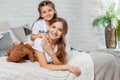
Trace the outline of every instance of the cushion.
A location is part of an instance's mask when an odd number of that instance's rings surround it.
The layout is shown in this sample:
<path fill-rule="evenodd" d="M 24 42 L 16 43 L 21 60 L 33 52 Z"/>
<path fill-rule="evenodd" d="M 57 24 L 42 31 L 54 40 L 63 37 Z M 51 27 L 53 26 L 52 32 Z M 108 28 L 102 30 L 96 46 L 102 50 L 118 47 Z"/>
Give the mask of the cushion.
<path fill-rule="evenodd" d="M 12 47 L 13 43 L 12 38 L 11 40 L 10 33 L 9 32 L 1 34 L 4 36 L 0 39 L 0 50 L 6 50 L 11 47 Z"/>
<path fill-rule="evenodd" d="M 9 22 L 7 21 L 3 21 L 1 22 L 0 20 L 0 34 L 2 34 L 8 32 L 9 32 L 11 37 L 14 43 L 14 41 L 20 42 L 19 41 L 15 36 L 14 33 L 10 30 L 11 26 Z M 1 35 L 0 37 L 2 37 Z"/>
<path fill-rule="evenodd" d="M 11 28 L 11 29 L 19 41 L 27 42 L 27 40 L 29 36 L 28 36 L 30 33 L 30 28 L 28 24 L 26 24 L 19 27 L 17 27 Z"/>
<path fill-rule="evenodd" d="M 1 34 L 9 32 L 10 33 L 10 37 L 11 37 L 13 42 L 20 42 L 17 38 L 12 31 L 13 30 L 6 30 L 4 31 L 0 31 L 0 35 Z"/>
<path fill-rule="evenodd" d="M 31 34 L 32 30 L 27 28 L 23 28 L 26 36 Z"/>

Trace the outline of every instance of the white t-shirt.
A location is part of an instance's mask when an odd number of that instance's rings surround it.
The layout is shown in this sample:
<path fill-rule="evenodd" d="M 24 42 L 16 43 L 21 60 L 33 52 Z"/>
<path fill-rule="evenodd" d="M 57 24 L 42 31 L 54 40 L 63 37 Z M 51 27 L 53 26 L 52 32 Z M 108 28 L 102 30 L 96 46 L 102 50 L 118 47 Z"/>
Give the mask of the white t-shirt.
<path fill-rule="evenodd" d="M 46 24 L 44 19 L 42 19 L 38 20 L 38 21 L 34 23 L 32 30 L 32 34 L 38 34 L 43 32 L 47 32 L 48 28 L 47 24 Z"/>
<path fill-rule="evenodd" d="M 45 57 L 46 57 L 48 63 L 52 61 L 51 56 L 42 48 L 41 44 L 42 38 L 38 38 L 34 40 L 33 50 L 34 49 L 45 53 Z M 57 45 L 54 50 L 55 54 L 56 53 L 58 49 Z"/>
<path fill-rule="evenodd" d="M 38 34 L 43 32 L 47 32 L 48 28 L 48 26 L 46 24 L 44 19 L 41 19 L 39 20 L 33 24 L 32 30 L 32 34 Z M 30 43 L 33 44 L 33 41 L 29 38 L 31 37 L 29 37 L 26 43 Z"/>

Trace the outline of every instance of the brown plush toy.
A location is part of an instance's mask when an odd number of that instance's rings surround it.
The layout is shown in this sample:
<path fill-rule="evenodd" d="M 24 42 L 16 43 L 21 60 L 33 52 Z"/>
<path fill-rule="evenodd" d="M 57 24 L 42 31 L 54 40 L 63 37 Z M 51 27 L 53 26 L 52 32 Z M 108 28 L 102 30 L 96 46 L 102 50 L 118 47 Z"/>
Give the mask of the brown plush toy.
<path fill-rule="evenodd" d="M 6 60 L 9 62 L 16 62 L 21 63 L 25 61 L 26 58 L 27 60 L 27 58 L 32 62 L 36 61 L 37 59 L 34 54 L 34 50 L 30 44 L 25 44 L 22 42 L 19 44 L 15 45 L 14 44 L 12 48 L 8 49 L 7 54 L 8 56 Z"/>

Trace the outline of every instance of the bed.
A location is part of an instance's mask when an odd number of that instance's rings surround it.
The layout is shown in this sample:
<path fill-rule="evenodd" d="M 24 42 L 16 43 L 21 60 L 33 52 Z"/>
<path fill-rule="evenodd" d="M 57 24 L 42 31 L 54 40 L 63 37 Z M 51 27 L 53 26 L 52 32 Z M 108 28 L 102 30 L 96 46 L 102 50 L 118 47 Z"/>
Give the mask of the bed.
<path fill-rule="evenodd" d="M 68 71 L 53 71 L 42 68 L 38 65 L 38 62 L 33 63 L 28 61 L 24 62 L 26 63 L 19 64 L 10 62 L 6 62 L 6 50 L 12 46 L 14 40 L 15 41 L 22 41 L 26 42 L 28 38 L 29 35 L 26 33 L 29 33 L 28 28 L 29 30 L 28 24 L 26 24 L 22 26 L 15 28 L 11 28 L 7 21 L 2 24 L 2 27 L 0 23 L 0 34 L 3 34 L 4 36 L 4 38 L 0 39 L 0 80 L 120 80 L 120 69 L 118 69 L 115 58 L 113 55 L 108 54 L 101 52 L 95 51 L 97 52 L 89 52 L 91 53 L 82 52 L 78 50 L 74 50 L 74 49 L 68 53 L 68 64 L 75 65 L 79 67 L 80 67 L 82 73 L 80 77 L 77 77 Z M 27 32 L 25 33 L 23 32 L 25 32 L 24 28 L 27 28 Z M 4 24 L 6 25 L 3 25 Z"/>
<path fill-rule="evenodd" d="M 84 52 L 80 52 L 76 50 L 72 50 L 68 55 L 68 64 L 79 66 L 82 72 L 82 75 L 79 77 L 77 77 L 68 71 L 53 71 L 42 68 L 39 66 L 38 62 L 33 63 L 29 61 L 27 61 L 24 63 L 20 63 L 6 62 L 6 56 L 4 56 L 0 57 L 0 80 L 39 80 L 37 79 L 42 80 L 120 80 L 120 73 L 116 63 L 115 57 L 112 55 L 100 52 L 94 52 L 88 53 Z"/>
<path fill-rule="evenodd" d="M 68 71 L 53 71 L 46 69 L 43 68 L 39 66 L 38 62 L 35 62 L 33 63 L 27 60 L 26 62 L 22 63 L 7 62 L 6 60 L 6 56 L 0 57 L 0 80 L 94 80 L 94 65 L 91 57 L 88 53 L 82 52 L 78 52 L 77 50 L 73 50 L 68 53 L 68 59 L 67 57 L 68 63 L 68 64 L 78 66 L 81 70 L 81 75 L 78 77 L 77 77 L 72 73 Z"/>

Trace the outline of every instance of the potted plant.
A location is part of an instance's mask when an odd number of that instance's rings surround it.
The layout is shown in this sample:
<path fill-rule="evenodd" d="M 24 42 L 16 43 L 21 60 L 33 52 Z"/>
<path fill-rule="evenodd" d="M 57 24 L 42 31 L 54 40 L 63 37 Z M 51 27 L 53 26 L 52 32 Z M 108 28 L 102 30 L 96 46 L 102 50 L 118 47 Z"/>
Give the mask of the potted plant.
<path fill-rule="evenodd" d="M 116 30 L 117 28 L 116 27 L 118 26 L 118 22 L 120 14 L 120 10 L 115 10 L 115 3 L 112 3 L 109 7 L 105 14 L 97 17 L 93 20 L 93 27 L 101 25 L 104 27 L 105 27 L 105 35 L 106 47 L 109 48 L 116 48 L 117 41 L 115 40 L 117 40 L 116 37 L 117 33 L 116 35 Z"/>

